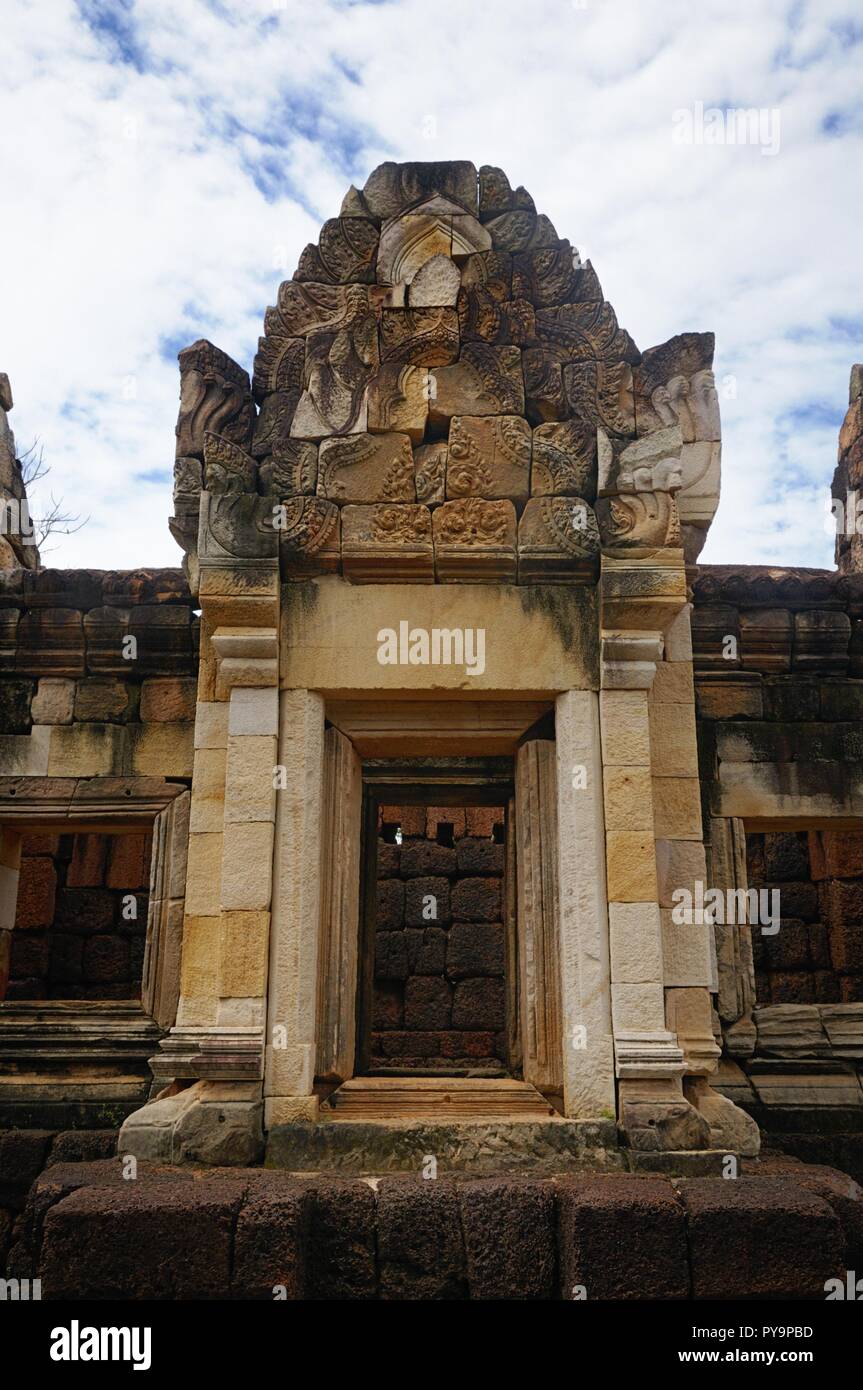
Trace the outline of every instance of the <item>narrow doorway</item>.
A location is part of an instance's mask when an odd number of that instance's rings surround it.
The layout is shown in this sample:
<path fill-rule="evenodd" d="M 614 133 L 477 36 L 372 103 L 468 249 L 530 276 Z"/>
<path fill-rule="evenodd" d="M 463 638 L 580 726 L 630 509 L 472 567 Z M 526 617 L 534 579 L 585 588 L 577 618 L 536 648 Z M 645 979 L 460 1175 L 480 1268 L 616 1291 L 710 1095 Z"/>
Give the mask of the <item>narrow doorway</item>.
<path fill-rule="evenodd" d="M 445 785 L 437 781 L 365 785 L 360 991 L 358 1014 L 358 1074 L 375 1077 L 445 1077 L 510 1078 L 517 1075 L 517 1015 L 514 870 L 508 843 L 511 838 L 511 784 L 498 780 Z"/>

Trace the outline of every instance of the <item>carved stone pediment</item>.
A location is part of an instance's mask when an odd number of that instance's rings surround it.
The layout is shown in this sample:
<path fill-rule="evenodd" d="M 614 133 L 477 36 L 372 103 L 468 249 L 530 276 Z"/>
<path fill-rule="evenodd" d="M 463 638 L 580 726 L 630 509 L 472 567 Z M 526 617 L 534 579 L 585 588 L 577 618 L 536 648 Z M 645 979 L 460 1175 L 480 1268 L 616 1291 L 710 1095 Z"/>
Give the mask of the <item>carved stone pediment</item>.
<path fill-rule="evenodd" d="M 634 492 L 600 498 L 596 504 L 596 515 L 603 551 L 613 552 L 667 548 L 680 546 L 680 531 L 679 516 L 675 499 L 670 492 Z"/>
<path fill-rule="evenodd" d="M 249 445 L 253 419 L 253 408 L 249 375 L 226 354 L 206 340 L 200 340 L 179 354 L 181 383 L 180 388 L 180 408 L 176 430 L 176 457 L 203 457 L 205 433 L 211 431 L 242 447 Z"/>
<path fill-rule="evenodd" d="M 291 503 L 290 526 L 278 539 L 283 571 L 290 577 L 339 569 L 341 540 L 348 534 L 352 558 L 343 572 L 360 583 L 396 564 L 394 552 L 412 514 L 431 524 L 435 581 L 580 582 L 594 575 L 597 548 L 626 553 L 639 565 L 656 547 L 671 551 L 708 524 L 715 502 L 719 469 L 719 424 L 712 370 L 712 334 L 685 334 L 642 355 L 602 293 L 595 271 L 499 168 L 462 163 L 381 164 L 362 189 L 352 188 L 266 312 L 250 392 L 247 374 L 211 344 L 200 342 L 183 354 L 184 393 L 173 530 L 193 556 L 203 487 L 211 499 L 262 497 Z M 207 546 L 254 551 L 255 545 L 219 511 Z M 425 538 L 403 572 L 428 575 Z M 572 509 L 586 517 L 584 535 L 571 534 Z M 360 552 L 364 544 L 376 553 L 366 572 Z M 337 510 L 354 507 L 347 532 Z"/>
<path fill-rule="evenodd" d="M 271 562 L 275 567 L 278 548 L 278 542 L 272 500 L 255 494 L 229 494 L 216 495 L 204 490 L 201 495 L 201 503 L 198 542 L 198 559 L 201 566 L 242 566 L 252 563 Z"/>
<path fill-rule="evenodd" d="M 569 582 L 595 577 L 599 565 L 600 540 L 596 517 L 592 507 L 581 497 L 531 497 L 527 503 L 519 523 L 518 546 L 519 582 Z"/>
<path fill-rule="evenodd" d="M 340 510 L 335 504 L 320 497 L 295 497 L 285 499 L 278 514 L 278 541 L 280 570 L 284 578 L 302 578 L 339 571 L 341 561 Z"/>
<path fill-rule="evenodd" d="M 257 466 L 255 460 L 246 452 L 228 439 L 208 431 L 205 435 L 204 450 L 203 485 L 209 493 L 225 495 L 229 494 L 252 493 L 257 490 Z"/>

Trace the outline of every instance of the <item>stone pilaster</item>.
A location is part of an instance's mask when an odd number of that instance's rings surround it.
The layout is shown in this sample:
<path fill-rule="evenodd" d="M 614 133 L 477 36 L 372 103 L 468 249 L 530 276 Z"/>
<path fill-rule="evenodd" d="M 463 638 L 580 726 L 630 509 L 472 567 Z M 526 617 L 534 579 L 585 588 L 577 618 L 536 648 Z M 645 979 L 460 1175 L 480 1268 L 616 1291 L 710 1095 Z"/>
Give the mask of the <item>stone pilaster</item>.
<path fill-rule="evenodd" d="M 560 970 L 561 976 L 564 1107 L 567 1117 L 593 1118 L 615 1114 L 614 1056 L 609 991 L 608 917 L 606 899 L 599 718 L 595 691 L 568 691 L 557 698 L 555 710 L 557 757 Z"/>
<path fill-rule="evenodd" d="M 5 997 L 9 977 L 11 958 L 12 934 L 14 930 L 20 871 L 22 835 L 10 827 L 1 827 L 0 832 L 0 1001 Z"/>
<path fill-rule="evenodd" d="M 317 693 L 304 690 L 282 691 L 280 701 L 279 765 L 284 771 L 284 784 L 278 791 L 275 830 L 275 874 L 273 886 L 273 929 L 271 934 L 265 1082 L 266 1127 L 317 1115 L 317 1099 L 313 1093 L 316 1063 L 319 935 L 320 931 L 324 745 L 324 700 Z"/>
<path fill-rule="evenodd" d="M 699 890 L 707 891 L 698 775 L 689 610 L 681 595 L 682 556 L 676 567 L 666 551 L 663 565 L 639 567 L 603 559 L 602 720 L 611 951 L 611 987 L 621 1119 L 634 1147 L 674 1149 L 723 1146 L 758 1151 L 746 1116 L 721 1104 L 707 1082 L 721 1053 L 713 1033 L 711 993 L 718 989 L 712 925 L 698 913 Z M 682 891 L 691 895 L 689 912 Z"/>
<path fill-rule="evenodd" d="M 359 905 L 362 780 L 361 761 L 349 739 L 333 726 L 324 735 L 324 781 L 322 830 L 320 963 L 318 973 L 316 1072 L 334 1082 L 350 1078 L 354 1070 L 359 933 Z"/>
<path fill-rule="evenodd" d="M 686 601 L 681 553 L 664 551 L 645 558 L 603 559 L 601 682 L 600 702 L 611 961 L 611 990 L 620 1119 L 633 1147 L 643 1149 L 688 1149 L 708 1146 L 708 1126 L 684 1098 L 682 1083 L 686 1061 L 681 1043 L 666 1017 L 665 972 L 657 847 L 665 813 L 664 786 L 656 781 L 668 768 L 656 743 L 657 721 L 653 713 L 652 691 L 664 654 L 665 636 Z"/>
<path fill-rule="evenodd" d="M 520 924 L 519 957 L 519 996 L 522 1021 L 523 1079 L 543 1090 L 560 1091 L 563 1085 L 560 950 L 557 894 L 558 874 L 557 786 L 556 751 L 553 741 L 530 740 L 518 750 L 516 761 L 516 807 L 518 920 Z"/>
<path fill-rule="evenodd" d="M 277 747 L 279 588 L 277 537 L 268 521 L 267 499 L 254 499 L 242 510 L 233 509 L 231 497 L 202 493 L 198 549 L 201 640 L 180 981 L 177 1019 L 150 1065 L 157 1083 L 194 1080 L 195 1086 L 130 1116 L 123 1128 L 122 1150 L 153 1158 L 198 1157 L 217 1162 L 249 1162 L 261 1149 L 262 1088 L 275 812 L 275 768 Z"/>

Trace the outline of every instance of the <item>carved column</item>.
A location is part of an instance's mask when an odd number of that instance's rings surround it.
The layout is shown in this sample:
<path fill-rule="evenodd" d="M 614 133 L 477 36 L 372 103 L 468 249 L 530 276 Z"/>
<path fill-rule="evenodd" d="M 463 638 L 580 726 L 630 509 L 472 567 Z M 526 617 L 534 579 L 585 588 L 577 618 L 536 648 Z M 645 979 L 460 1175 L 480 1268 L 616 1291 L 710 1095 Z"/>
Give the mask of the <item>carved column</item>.
<path fill-rule="evenodd" d="M 354 1068 L 359 927 L 359 900 L 362 787 L 361 761 L 349 739 L 332 726 L 324 734 L 324 777 L 322 832 L 320 965 L 318 971 L 316 1074 L 336 1082 L 352 1077 Z"/>
<path fill-rule="evenodd" d="M 268 999 L 267 1048 L 264 1094 L 266 1126 L 317 1117 L 317 1098 L 313 1093 L 316 1064 L 318 974 L 321 898 L 324 741 L 324 700 L 319 694 L 304 690 L 282 691 L 280 699 L 279 766 L 284 769 L 284 784 L 277 797 L 273 899 L 273 927 L 270 943 L 270 982 Z"/>
<path fill-rule="evenodd" d="M 536 739 L 525 743 L 518 751 L 516 762 L 516 788 L 517 880 L 519 936 L 519 996 L 521 1017 L 524 1079 L 544 1091 L 563 1091 L 560 956 L 557 890 L 558 877 L 556 744 L 552 741 Z"/>
<path fill-rule="evenodd" d="M 555 710 L 557 759 L 560 970 L 561 981 L 564 1106 L 566 1116 L 581 1118 L 613 1117 L 615 1112 L 614 1062 L 609 983 L 608 917 L 605 888 L 605 853 L 602 804 L 602 774 L 597 696 L 592 691 L 568 691 L 557 698 Z"/>
<path fill-rule="evenodd" d="M 145 1011 L 164 1029 L 174 1025 L 178 1006 L 189 831 L 190 792 L 183 792 L 155 818 L 153 830 L 153 848 L 148 911 L 148 925 L 142 975 L 142 1004 Z"/>
<path fill-rule="evenodd" d="M 751 1012 L 755 1002 L 755 979 L 750 925 L 734 921 L 716 924 L 713 929 L 716 948 L 718 993 L 717 1008 L 722 1025 L 727 1049 L 732 1056 L 750 1056 L 754 1050 L 757 1035 Z M 709 824 L 709 857 L 711 886 L 727 892 L 745 891 L 748 887 L 745 828 L 741 819 L 711 816 Z"/>

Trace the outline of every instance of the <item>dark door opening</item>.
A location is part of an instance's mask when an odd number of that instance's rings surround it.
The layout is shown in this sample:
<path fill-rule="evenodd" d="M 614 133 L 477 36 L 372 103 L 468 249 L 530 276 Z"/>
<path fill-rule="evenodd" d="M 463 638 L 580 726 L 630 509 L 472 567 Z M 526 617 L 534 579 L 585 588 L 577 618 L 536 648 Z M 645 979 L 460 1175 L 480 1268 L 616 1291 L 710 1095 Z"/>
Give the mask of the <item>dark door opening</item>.
<path fill-rule="evenodd" d="M 445 1076 L 506 1077 L 515 1075 L 512 1039 L 515 1027 L 514 888 L 507 850 L 511 787 L 502 781 L 484 785 L 403 784 L 366 786 L 358 1054 L 360 1074 L 376 1076 Z"/>

